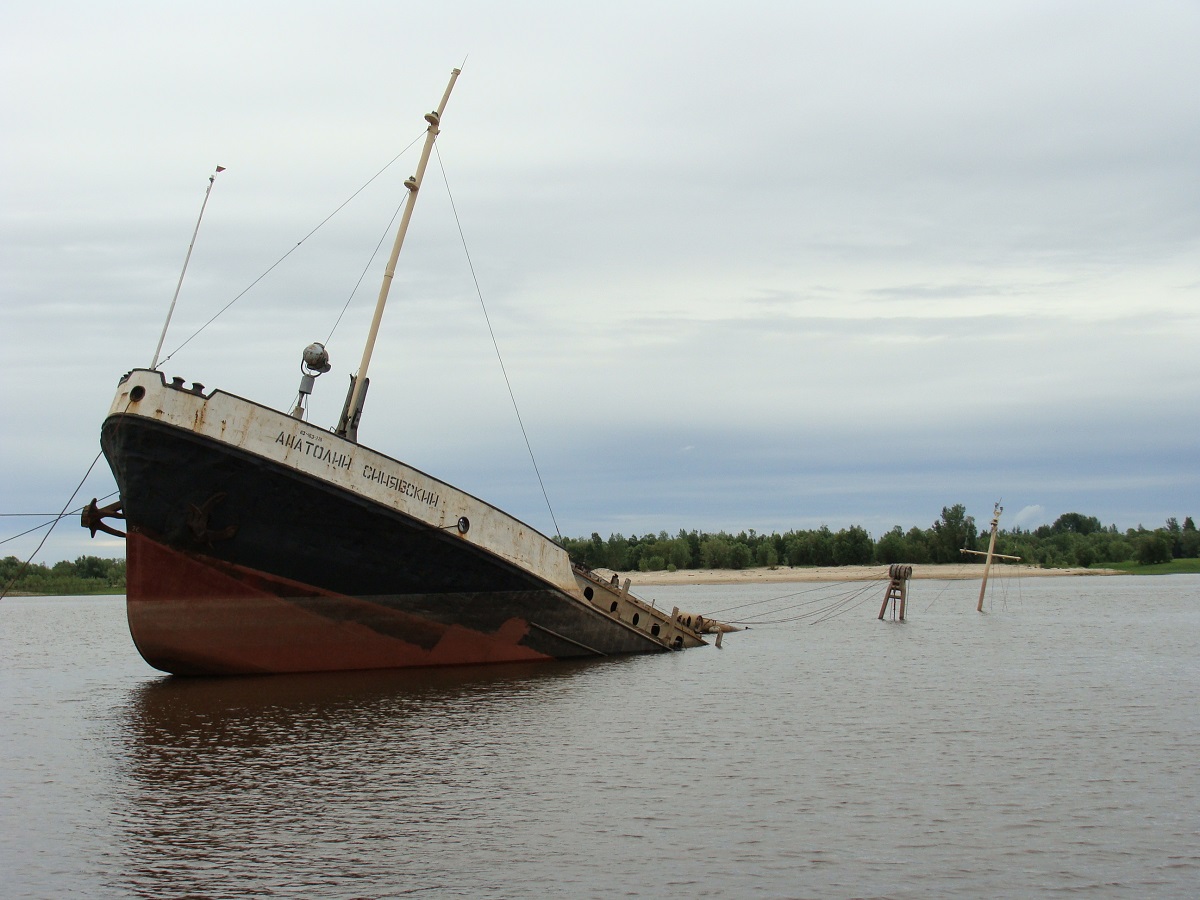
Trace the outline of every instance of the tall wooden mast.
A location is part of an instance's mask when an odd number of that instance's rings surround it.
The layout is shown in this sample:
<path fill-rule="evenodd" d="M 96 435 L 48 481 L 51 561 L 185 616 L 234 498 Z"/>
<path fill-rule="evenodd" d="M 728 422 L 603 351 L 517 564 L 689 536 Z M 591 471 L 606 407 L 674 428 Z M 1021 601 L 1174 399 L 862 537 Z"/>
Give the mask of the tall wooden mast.
<path fill-rule="evenodd" d="M 998 528 L 998 523 L 1004 508 L 997 502 L 994 508 L 994 514 L 991 522 L 989 544 L 986 554 L 980 551 L 964 549 L 960 552 L 985 556 L 984 569 L 977 607 L 977 612 L 982 612 L 989 575 L 993 559 L 1001 559 L 1019 561 L 1021 557 L 998 554 L 994 552 Z"/>
<path fill-rule="evenodd" d="M 438 108 L 424 116 L 429 125 L 416 173 L 404 182 L 409 192 L 390 256 L 385 271 L 371 325 L 358 371 L 353 383 L 346 407 L 336 430 L 338 434 L 357 440 L 357 422 L 367 380 L 367 374 L 384 309 L 386 304 L 398 259 L 435 140 L 439 133 L 439 124 L 451 92 L 461 69 L 454 68 Z"/>

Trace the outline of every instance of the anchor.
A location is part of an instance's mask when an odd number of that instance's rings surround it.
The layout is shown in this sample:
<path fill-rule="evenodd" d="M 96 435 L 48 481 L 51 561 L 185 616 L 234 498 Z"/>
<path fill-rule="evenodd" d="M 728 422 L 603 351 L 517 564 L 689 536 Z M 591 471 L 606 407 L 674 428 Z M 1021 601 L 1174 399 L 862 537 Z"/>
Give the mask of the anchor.
<path fill-rule="evenodd" d="M 226 498 L 226 492 L 220 492 L 211 496 L 199 506 L 190 503 L 186 516 L 188 528 L 197 542 L 211 547 L 214 541 L 231 539 L 238 531 L 238 525 L 229 525 L 223 528 L 215 530 L 209 528 L 209 517 L 214 506 Z"/>
<path fill-rule="evenodd" d="M 118 530 L 106 524 L 103 520 L 109 517 L 125 519 L 122 502 L 118 501 L 101 508 L 97 507 L 97 499 L 93 498 L 81 513 L 80 523 L 82 527 L 89 529 L 93 539 L 98 530 L 122 538 L 126 537 L 126 533 Z"/>

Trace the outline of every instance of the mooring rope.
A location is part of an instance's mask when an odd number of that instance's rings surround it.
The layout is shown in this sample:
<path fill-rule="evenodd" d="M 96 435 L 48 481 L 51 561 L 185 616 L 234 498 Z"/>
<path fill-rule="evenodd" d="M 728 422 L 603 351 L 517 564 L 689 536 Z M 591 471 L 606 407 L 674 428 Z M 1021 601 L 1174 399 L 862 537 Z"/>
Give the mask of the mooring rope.
<path fill-rule="evenodd" d="M 815 625 L 849 612 L 853 611 L 868 601 L 875 598 L 864 588 L 855 595 L 848 597 L 841 605 L 830 610 L 828 614 L 814 619 L 811 624 Z"/>
<path fill-rule="evenodd" d="M 0 599 L 4 598 L 13 585 L 17 583 L 24 574 L 32 560 L 42 548 L 58 522 L 67 515 L 67 511 L 104 452 L 100 451 L 89 466 L 83 477 L 56 518 L 51 522 L 38 527 L 43 527 L 49 523 L 49 528 L 35 549 L 24 562 L 21 567 L 0 593 Z"/>
<path fill-rule="evenodd" d="M 0 513 L 0 517 L 33 517 L 42 518 L 47 520 L 27 530 L 0 540 L 0 545 L 4 544 L 53 525 L 60 519 L 80 514 L 87 507 L 81 506 L 65 512 L 57 514 L 53 513 Z M 114 491 L 96 501 L 100 502 L 118 495 L 119 491 Z"/>
<path fill-rule="evenodd" d="M 777 602 L 810 593 L 827 590 L 830 582 L 821 582 L 812 587 L 782 595 L 748 602 L 712 611 L 705 614 L 706 618 L 711 617 L 719 617 L 728 613 L 763 604 Z M 836 583 L 844 584 L 868 582 L 872 584 L 881 582 L 880 577 L 872 575 L 859 578 L 842 580 L 838 579 Z M 882 583 L 888 583 L 885 578 Z"/>
<path fill-rule="evenodd" d="M 848 583 L 860 586 L 835 594 L 833 600 L 819 607 L 791 616 L 777 617 L 781 614 L 806 607 L 816 603 L 830 600 L 830 595 L 815 597 L 795 605 L 762 613 L 760 617 L 753 617 L 743 620 L 732 620 L 729 624 L 753 626 L 771 624 L 783 624 L 811 619 L 811 624 L 817 624 L 854 609 L 872 597 L 872 591 L 887 582 L 877 580 L 869 581 L 856 580 Z M 763 618 L 763 616 L 774 616 L 777 618 Z"/>
<path fill-rule="evenodd" d="M 705 618 L 719 619 L 727 624 L 749 627 L 797 622 L 811 619 L 810 624 L 816 624 L 850 611 L 872 598 L 874 590 L 889 583 L 887 579 L 881 579 L 877 576 L 867 576 L 861 578 L 849 579 L 832 584 L 824 582 L 808 588 L 790 593 L 748 602 L 705 613 Z M 798 597 L 806 597 L 803 601 L 786 606 L 773 608 L 736 619 L 727 617 L 728 613 L 792 599 Z M 786 617 L 782 614 L 802 609 L 806 611 Z M 814 604 L 823 604 L 812 608 Z"/>

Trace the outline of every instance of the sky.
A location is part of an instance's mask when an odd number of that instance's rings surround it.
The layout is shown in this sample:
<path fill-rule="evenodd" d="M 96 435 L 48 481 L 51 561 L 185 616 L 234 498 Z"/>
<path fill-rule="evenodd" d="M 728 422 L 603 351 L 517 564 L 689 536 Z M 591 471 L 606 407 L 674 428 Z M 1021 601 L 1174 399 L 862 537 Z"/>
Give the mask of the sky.
<path fill-rule="evenodd" d="M 364 3 L 13 3 L 0 10 L 0 330 L 5 362 L 0 380 L 0 554 L 47 561 L 124 553 L 120 539 L 90 537 L 68 517 L 38 549 L 44 517 L 116 490 L 99 452 L 99 430 L 124 372 L 150 365 L 209 181 L 217 174 L 164 345 L 162 371 L 286 410 L 295 402 L 303 347 L 326 341 L 334 369 L 316 382 L 311 421 L 333 427 L 363 347 L 405 178 L 414 172 L 426 112 L 438 104 L 452 68 L 462 66 L 405 244 L 373 360 L 361 441 L 507 510 L 549 535 L 864 527 L 876 538 L 895 525 L 926 528 L 958 502 L 985 528 L 996 500 L 1006 507 L 1001 526 L 1035 527 L 1076 511 L 1123 529 L 1200 515 L 1200 10 L 1196 2 L 852 2 Z"/>

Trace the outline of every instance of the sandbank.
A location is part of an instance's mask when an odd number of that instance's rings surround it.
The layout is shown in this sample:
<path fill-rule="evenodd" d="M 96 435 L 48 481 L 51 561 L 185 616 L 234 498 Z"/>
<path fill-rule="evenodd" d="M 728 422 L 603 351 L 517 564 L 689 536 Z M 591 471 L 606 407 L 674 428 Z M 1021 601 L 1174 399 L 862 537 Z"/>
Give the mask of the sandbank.
<path fill-rule="evenodd" d="M 628 577 L 634 585 L 658 585 L 828 582 L 888 580 L 888 565 L 874 566 L 804 567 L 781 566 L 740 569 L 653 571 L 617 572 L 620 582 Z M 1045 568 L 1023 565 L 993 566 L 991 577 L 1042 577 L 1126 575 L 1124 571 L 1109 569 L 1075 568 Z M 977 580 L 982 578 L 983 564 L 925 564 L 913 566 L 912 579 Z M 613 570 L 597 569 L 596 573 L 606 580 L 612 579 Z"/>

